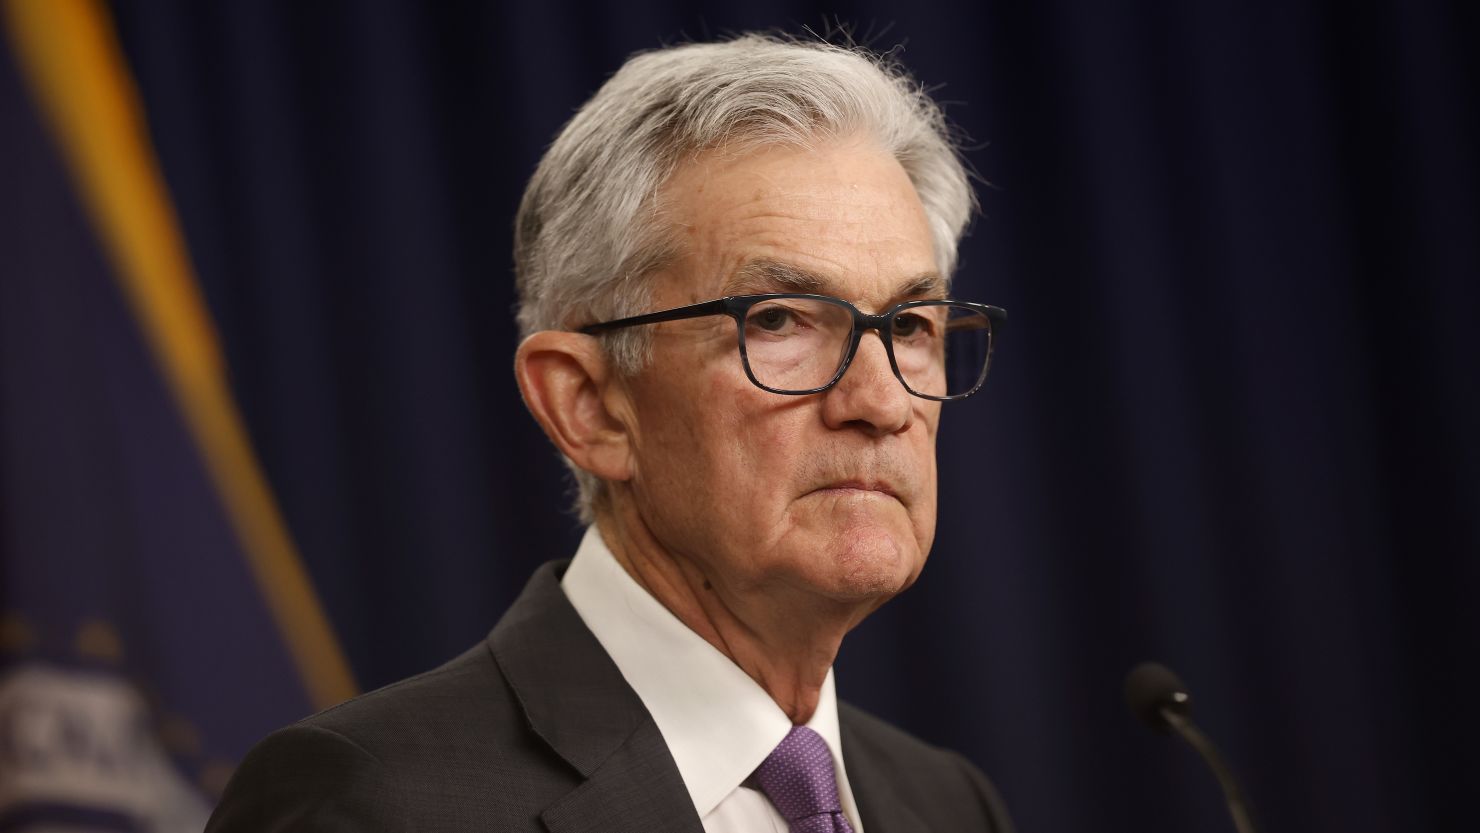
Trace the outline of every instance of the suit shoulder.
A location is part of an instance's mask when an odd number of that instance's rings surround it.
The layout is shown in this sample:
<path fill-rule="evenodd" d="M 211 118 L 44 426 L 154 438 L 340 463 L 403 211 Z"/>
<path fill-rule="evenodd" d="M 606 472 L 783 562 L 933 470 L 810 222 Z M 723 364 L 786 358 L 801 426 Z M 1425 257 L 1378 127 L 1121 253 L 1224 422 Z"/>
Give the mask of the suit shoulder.
<path fill-rule="evenodd" d="M 1001 797 L 993 784 L 978 768 L 959 753 L 930 744 L 862 710 L 845 703 L 839 703 L 839 715 L 844 735 L 845 757 L 867 760 L 869 770 L 911 806 L 929 815 L 941 814 L 942 829 L 984 829 L 999 833 L 1012 833 L 1013 828 Z M 853 777 L 853 768 L 850 764 L 848 776 Z"/>
<path fill-rule="evenodd" d="M 357 697 L 273 733 L 250 752 L 233 777 L 209 830 L 213 833 L 266 830 L 323 831 L 354 830 L 537 830 L 539 811 L 575 786 L 575 772 L 535 735 L 485 644 L 480 644 L 440 667 Z"/>
<path fill-rule="evenodd" d="M 435 790 L 439 781 L 478 772 L 499 782 L 518 783 L 522 772 L 561 772 L 565 765 L 534 732 L 523 709 L 485 643 L 481 643 L 443 666 L 360 696 L 304 720 L 297 725 L 328 730 L 348 740 L 397 771 L 407 782 Z"/>
<path fill-rule="evenodd" d="M 388 752 L 387 745 L 408 734 L 439 736 L 467 731 L 471 723 L 477 728 L 492 728 L 507 724 L 514 705 L 502 676 L 485 644 L 481 643 L 441 666 L 355 697 L 305 719 L 296 724 L 329 730 L 361 746 L 368 752 L 379 755 Z"/>
<path fill-rule="evenodd" d="M 236 771 L 206 828 L 206 833 L 268 833 L 291 829 L 295 831 L 397 831 L 406 829 L 403 804 L 396 781 L 376 757 L 338 733 L 312 725 L 299 724 L 276 731 L 253 748 Z"/>

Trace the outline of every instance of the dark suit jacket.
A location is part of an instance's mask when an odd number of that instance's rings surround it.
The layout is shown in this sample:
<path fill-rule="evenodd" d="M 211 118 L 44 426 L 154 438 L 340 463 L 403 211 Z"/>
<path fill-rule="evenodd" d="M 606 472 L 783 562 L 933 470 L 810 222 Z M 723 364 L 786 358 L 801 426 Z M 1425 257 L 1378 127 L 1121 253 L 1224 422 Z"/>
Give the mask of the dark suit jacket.
<path fill-rule="evenodd" d="M 207 833 L 267 833 L 271 831 L 543 831 L 554 833 L 703 833 L 700 821 L 655 722 L 564 596 L 558 582 L 564 563 L 544 565 L 484 642 L 440 668 L 359 697 L 272 734 L 251 751 L 237 771 L 207 827 Z M 1011 831 L 1002 803 L 984 775 L 958 755 L 928 745 L 846 704 L 839 704 L 844 760 L 866 833 Z"/>

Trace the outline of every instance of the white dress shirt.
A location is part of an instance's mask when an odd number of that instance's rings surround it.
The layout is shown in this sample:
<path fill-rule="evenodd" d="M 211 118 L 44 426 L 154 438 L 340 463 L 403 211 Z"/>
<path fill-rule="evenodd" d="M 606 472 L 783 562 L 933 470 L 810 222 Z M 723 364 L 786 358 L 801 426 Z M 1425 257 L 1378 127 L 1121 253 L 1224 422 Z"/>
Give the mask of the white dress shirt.
<path fill-rule="evenodd" d="M 652 715 L 672 755 L 706 833 L 788 833 L 789 825 L 762 793 L 741 785 L 793 727 L 789 717 L 754 680 L 704 639 L 688 628 L 626 573 L 592 525 L 587 532 L 561 583 L 566 596 Z M 829 668 L 815 712 L 807 725 L 825 740 L 834 762 L 842 811 L 857 833 L 863 832 L 842 759 L 833 671 Z"/>

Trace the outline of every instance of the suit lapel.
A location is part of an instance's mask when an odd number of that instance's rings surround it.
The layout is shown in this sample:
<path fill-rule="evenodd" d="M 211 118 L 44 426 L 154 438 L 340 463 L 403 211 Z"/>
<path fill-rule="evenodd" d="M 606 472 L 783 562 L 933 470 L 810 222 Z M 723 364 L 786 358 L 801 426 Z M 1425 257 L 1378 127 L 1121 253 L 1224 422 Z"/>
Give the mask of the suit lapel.
<path fill-rule="evenodd" d="M 541 816 L 552 833 L 593 833 L 611 831 L 623 833 L 702 833 L 702 826 L 668 750 L 655 724 L 650 719 L 635 731 L 582 785 L 545 811 Z"/>
<path fill-rule="evenodd" d="M 543 565 L 488 638 L 488 646 L 517 697 L 533 730 L 586 780 L 541 814 L 552 833 L 580 833 L 597 830 L 618 833 L 702 833 L 702 826 L 669 751 L 646 708 L 564 596 L 558 581 L 567 561 Z"/>
<path fill-rule="evenodd" d="M 865 833 L 923 833 L 928 830 L 924 822 L 907 806 L 902 802 L 878 755 L 860 754 L 868 746 L 859 735 L 849 709 L 840 703 L 839 714 L 842 753 L 849 781 L 859 812 Z"/>

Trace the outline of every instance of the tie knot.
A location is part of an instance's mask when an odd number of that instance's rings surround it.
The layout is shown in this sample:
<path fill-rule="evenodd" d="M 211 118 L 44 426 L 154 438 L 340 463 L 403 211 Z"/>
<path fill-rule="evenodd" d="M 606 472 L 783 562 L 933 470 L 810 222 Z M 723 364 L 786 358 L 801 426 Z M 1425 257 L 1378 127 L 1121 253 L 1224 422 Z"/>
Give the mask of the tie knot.
<path fill-rule="evenodd" d="M 824 813 L 835 814 L 841 812 L 832 757 L 825 740 L 816 732 L 804 726 L 795 726 L 755 771 L 756 782 L 782 815 L 791 823 Z"/>

